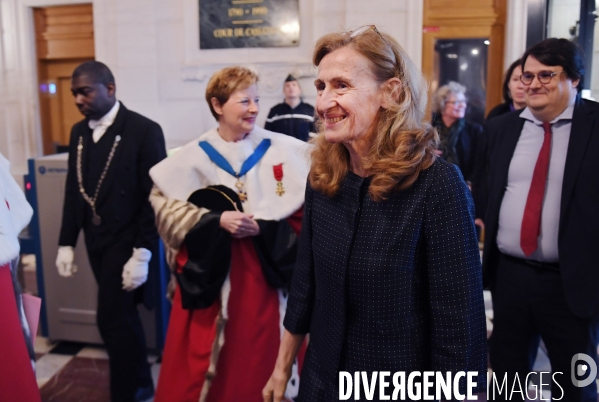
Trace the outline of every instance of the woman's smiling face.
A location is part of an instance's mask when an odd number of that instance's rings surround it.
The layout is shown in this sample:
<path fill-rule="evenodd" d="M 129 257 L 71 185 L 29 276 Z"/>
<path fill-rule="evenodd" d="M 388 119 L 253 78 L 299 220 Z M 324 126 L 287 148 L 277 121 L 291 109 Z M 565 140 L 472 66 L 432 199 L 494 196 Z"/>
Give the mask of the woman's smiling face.
<path fill-rule="evenodd" d="M 378 115 L 382 105 L 383 93 L 380 84 L 375 80 L 369 60 L 349 46 L 345 46 L 326 55 L 321 61 L 318 68 L 318 77 L 315 83 L 317 92 L 316 111 L 323 124 L 324 134 L 327 141 L 337 143 L 337 142 L 348 143 L 369 137 L 376 127 Z"/>
<path fill-rule="evenodd" d="M 216 112 L 220 115 L 219 120 L 219 130 L 226 140 L 231 140 L 247 133 L 253 130 L 259 109 L 259 98 L 257 86 L 254 84 L 247 88 L 237 90 L 231 94 L 228 100 L 221 106 L 215 106 Z"/>

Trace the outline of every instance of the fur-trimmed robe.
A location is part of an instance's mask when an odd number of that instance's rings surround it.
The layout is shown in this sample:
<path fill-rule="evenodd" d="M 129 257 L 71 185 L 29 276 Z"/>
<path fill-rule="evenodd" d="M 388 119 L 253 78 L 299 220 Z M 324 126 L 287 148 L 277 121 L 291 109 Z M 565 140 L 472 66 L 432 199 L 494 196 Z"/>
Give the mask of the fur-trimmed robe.
<path fill-rule="evenodd" d="M 297 211 L 301 211 L 309 166 L 308 159 L 309 146 L 295 139 L 256 127 L 246 138 L 234 144 L 223 140 L 215 129 L 209 131 L 196 140 L 186 145 L 173 155 L 154 167 L 150 172 L 155 184 L 150 199 L 155 211 L 158 230 L 167 248 L 167 259 L 172 270 L 180 269 L 188 255 L 184 247 L 186 235 L 193 229 L 201 226 L 202 218 L 212 211 L 198 207 L 187 200 L 194 191 L 214 185 L 223 185 L 234 190 L 236 179 L 215 165 L 198 145 L 200 141 L 207 141 L 229 161 L 235 171 L 239 171 L 242 164 L 264 138 L 270 139 L 271 146 L 256 166 L 242 178 L 249 200 L 243 203 L 244 212 L 254 215 L 254 220 L 279 221 L 293 217 L 299 223 Z M 209 367 L 181 367 L 181 374 L 161 374 L 155 401 L 178 399 L 193 401 L 197 391 L 201 401 L 215 399 L 208 393 L 214 378 L 220 353 L 226 345 L 225 330 L 228 321 L 239 318 L 229 316 L 228 302 L 230 297 L 231 279 L 227 277 L 218 300 L 206 309 L 175 311 L 169 327 L 169 332 L 180 338 L 187 336 L 180 329 L 172 328 L 173 322 L 190 326 L 188 331 L 194 331 L 195 339 L 207 336 L 212 339 Z M 259 265 L 250 238 L 233 241 L 231 270 L 237 272 L 255 264 Z M 281 324 L 286 306 L 287 290 L 279 290 L 278 320 L 273 325 Z M 277 182 L 273 167 L 282 165 L 283 176 L 280 180 L 285 191 L 282 195 L 277 194 Z M 182 355 L 181 339 L 175 348 L 168 335 L 165 350 L 165 360 L 173 359 L 168 354 L 177 348 Z M 293 396 L 297 393 L 298 385 L 297 365 L 295 365 L 293 380 L 288 389 L 288 395 Z M 175 294 L 173 309 L 182 309 L 180 287 Z M 243 262 L 245 268 L 241 268 L 235 256 L 243 255 L 250 259 Z M 192 378 L 188 372 L 203 373 L 203 378 Z M 277 352 L 278 345 L 269 345 L 268 353 Z M 243 343 L 244 334 L 235 334 L 239 342 Z M 190 365 L 198 363 L 189 362 L 192 358 L 178 361 Z M 187 321 L 180 320 L 181 314 L 189 314 Z M 256 378 L 257 373 L 247 372 L 248 378 Z M 204 322 L 204 330 L 192 326 Z M 199 354 L 196 349 L 187 351 L 188 355 Z M 265 352 L 260 350 L 252 350 L 255 356 Z M 238 383 L 229 385 L 235 387 L 243 386 Z M 274 367 L 268 367 L 268 376 Z M 205 320 L 217 320 L 206 324 Z M 276 331 L 282 335 L 282 327 Z M 180 388 L 188 388 L 186 393 Z"/>
<path fill-rule="evenodd" d="M 23 193 L 9 171 L 9 162 L 0 153 L 0 306 L 0 342 L 6 350 L 0 359 L 0 400 L 17 400 L 39 401 L 40 399 L 33 369 L 35 358 L 33 350 L 32 337 L 24 312 L 20 287 L 16 278 L 16 270 L 20 250 L 18 235 L 31 219 L 33 212 Z"/>

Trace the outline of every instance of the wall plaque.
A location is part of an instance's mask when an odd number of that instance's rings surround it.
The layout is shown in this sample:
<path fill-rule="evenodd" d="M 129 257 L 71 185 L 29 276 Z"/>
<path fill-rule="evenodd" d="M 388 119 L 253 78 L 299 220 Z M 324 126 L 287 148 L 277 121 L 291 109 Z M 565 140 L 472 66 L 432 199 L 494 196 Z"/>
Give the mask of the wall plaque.
<path fill-rule="evenodd" d="M 255 47 L 288 47 L 299 46 L 300 29 L 298 0 L 199 0 L 200 20 L 200 49 L 244 48 Z"/>

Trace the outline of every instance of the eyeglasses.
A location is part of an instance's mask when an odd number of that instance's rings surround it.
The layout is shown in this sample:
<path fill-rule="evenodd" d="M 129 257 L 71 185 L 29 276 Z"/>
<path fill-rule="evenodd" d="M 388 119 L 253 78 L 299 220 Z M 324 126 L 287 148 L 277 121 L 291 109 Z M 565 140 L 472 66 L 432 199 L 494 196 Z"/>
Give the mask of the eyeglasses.
<path fill-rule="evenodd" d="M 351 31 L 346 32 L 349 34 L 350 38 L 354 38 L 359 36 L 372 29 L 382 40 L 386 43 L 384 39 L 378 30 L 375 25 L 366 25 Z"/>
<path fill-rule="evenodd" d="M 375 25 L 366 25 L 351 31 L 346 32 L 347 36 L 348 34 L 351 40 L 352 39 L 356 38 L 362 35 L 371 30 L 373 30 L 388 48 L 392 51 L 394 59 L 394 64 L 396 64 L 397 57 L 389 44 L 378 30 Z"/>
<path fill-rule="evenodd" d="M 563 70 L 558 72 L 544 71 L 539 72 L 538 74 L 534 74 L 529 72 L 524 72 L 520 77 L 521 82 L 525 85 L 531 85 L 535 77 L 536 76 L 541 84 L 549 84 L 554 76 L 564 72 Z"/>
<path fill-rule="evenodd" d="M 446 104 L 451 104 L 462 105 L 466 105 L 467 103 L 467 101 L 463 100 L 459 100 L 461 101 L 447 101 Z"/>

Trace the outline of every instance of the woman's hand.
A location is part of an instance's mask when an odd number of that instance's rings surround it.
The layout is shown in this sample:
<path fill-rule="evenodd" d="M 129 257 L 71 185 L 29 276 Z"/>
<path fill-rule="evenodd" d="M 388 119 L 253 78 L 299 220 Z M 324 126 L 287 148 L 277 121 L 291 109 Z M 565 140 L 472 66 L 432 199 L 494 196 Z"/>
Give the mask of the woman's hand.
<path fill-rule="evenodd" d="M 237 211 L 226 211 L 221 214 L 220 221 L 220 227 L 230 233 L 233 238 L 241 238 L 258 235 L 260 232 L 259 224 L 254 220 L 252 215 Z"/>
<path fill-rule="evenodd" d="M 305 335 L 298 335 L 290 333 L 286 328 L 282 337 L 275 367 L 273 372 L 262 392 L 264 402 L 278 402 L 289 401 L 284 396 L 287 384 L 291 376 L 293 363 L 303 342 Z"/>
<path fill-rule="evenodd" d="M 287 384 L 291 376 L 291 370 L 287 371 L 276 367 L 267 383 L 262 392 L 264 402 L 277 402 L 288 401 L 288 399 L 284 396 Z"/>

